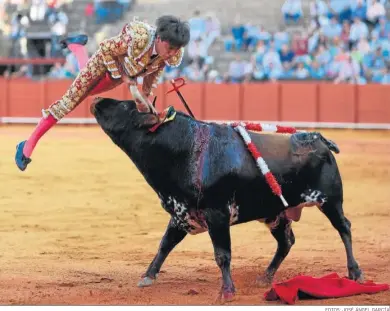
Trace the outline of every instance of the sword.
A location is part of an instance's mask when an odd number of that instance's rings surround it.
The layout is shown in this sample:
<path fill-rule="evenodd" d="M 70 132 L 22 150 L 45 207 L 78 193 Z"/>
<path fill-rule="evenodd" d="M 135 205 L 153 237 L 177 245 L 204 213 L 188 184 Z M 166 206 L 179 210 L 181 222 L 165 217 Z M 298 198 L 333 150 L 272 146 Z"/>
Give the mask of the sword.
<path fill-rule="evenodd" d="M 192 118 L 196 119 L 194 115 L 186 102 L 179 89 L 180 88 L 186 84 L 185 79 L 181 77 L 179 78 L 173 79 L 170 81 L 173 87 L 171 90 L 166 93 L 167 94 L 168 94 L 174 91 L 177 93 L 181 101 L 185 107 L 187 111 L 191 116 Z M 178 84 L 177 86 L 176 82 L 181 82 L 181 84 Z"/>

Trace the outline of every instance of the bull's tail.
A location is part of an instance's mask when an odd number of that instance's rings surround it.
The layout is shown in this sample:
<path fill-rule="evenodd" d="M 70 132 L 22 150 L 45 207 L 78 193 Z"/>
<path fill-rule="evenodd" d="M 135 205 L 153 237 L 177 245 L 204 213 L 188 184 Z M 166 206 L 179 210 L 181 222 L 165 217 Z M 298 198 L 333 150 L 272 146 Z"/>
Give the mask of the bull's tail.
<path fill-rule="evenodd" d="M 314 146 L 316 142 L 320 141 L 330 150 L 336 153 L 340 153 L 340 150 L 336 143 L 322 136 L 322 134 L 318 132 L 299 132 L 292 135 L 293 150 L 302 147 Z"/>
<path fill-rule="evenodd" d="M 320 138 L 326 145 L 329 149 L 337 154 L 340 153 L 340 150 L 336 143 L 331 140 L 327 139 L 324 137 L 319 133 L 317 133 L 320 137 Z"/>

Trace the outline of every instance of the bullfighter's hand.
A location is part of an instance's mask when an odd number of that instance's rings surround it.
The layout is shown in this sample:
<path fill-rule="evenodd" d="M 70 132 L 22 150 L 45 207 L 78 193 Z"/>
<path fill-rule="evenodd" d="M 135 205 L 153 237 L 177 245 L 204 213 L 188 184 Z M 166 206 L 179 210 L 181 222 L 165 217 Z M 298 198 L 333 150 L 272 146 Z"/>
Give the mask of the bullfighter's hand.
<path fill-rule="evenodd" d="M 136 79 L 132 79 L 125 75 L 122 75 L 122 79 L 123 81 L 128 87 L 132 85 L 137 85 L 137 83 Z"/>

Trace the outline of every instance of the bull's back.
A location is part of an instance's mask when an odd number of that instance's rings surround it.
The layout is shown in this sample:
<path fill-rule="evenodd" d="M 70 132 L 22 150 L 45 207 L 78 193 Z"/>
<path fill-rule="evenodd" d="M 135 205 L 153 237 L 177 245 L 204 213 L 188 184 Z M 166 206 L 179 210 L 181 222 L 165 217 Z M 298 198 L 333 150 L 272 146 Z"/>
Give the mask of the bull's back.
<path fill-rule="evenodd" d="M 276 134 L 255 133 L 251 132 L 250 135 L 253 142 L 271 170 L 276 173 L 281 173 L 291 168 L 293 163 L 291 148 L 290 139 L 290 135 Z"/>

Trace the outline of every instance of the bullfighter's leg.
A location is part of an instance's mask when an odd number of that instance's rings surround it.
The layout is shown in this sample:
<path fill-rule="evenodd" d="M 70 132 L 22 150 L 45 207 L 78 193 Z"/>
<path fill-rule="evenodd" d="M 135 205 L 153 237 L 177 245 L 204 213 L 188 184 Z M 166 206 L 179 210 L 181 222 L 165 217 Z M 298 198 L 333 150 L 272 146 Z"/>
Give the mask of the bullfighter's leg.
<path fill-rule="evenodd" d="M 61 119 L 76 108 L 86 97 L 92 93 L 97 94 L 93 92 L 95 88 L 99 87 L 101 92 L 109 89 L 121 83 L 121 80 L 111 81 L 111 83 L 107 83 L 107 71 L 101 55 L 97 52 L 92 56 L 81 70 L 72 84 L 61 99 L 55 102 L 47 109 L 43 110 L 43 117 L 27 141 L 23 141 L 17 145 L 15 159 L 16 164 L 20 170 L 24 171 L 31 160 L 30 158 L 36 145 L 46 132 Z M 78 59 L 81 66 L 85 60 L 83 59 Z M 101 88 L 102 81 L 105 82 L 104 88 Z M 71 49 L 74 49 L 74 42 Z"/>
<path fill-rule="evenodd" d="M 214 208 L 205 212 L 205 217 L 207 224 L 209 234 L 213 244 L 215 260 L 222 273 L 222 286 L 220 296 L 223 302 L 232 300 L 235 293 L 235 287 L 231 275 L 231 245 L 230 226 L 229 222 L 230 218 L 229 212 L 226 213 Z"/>
<path fill-rule="evenodd" d="M 347 265 L 350 279 L 359 281 L 360 282 L 364 281 L 364 275 L 360 269 L 358 264 L 354 257 L 353 253 L 352 244 L 351 223 L 344 215 L 341 201 L 336 203 L 329 201 L 324 204 L 320 209 L 326 216 L 330 221 L 333 226 L 338 232 L 344 244 L 346 250 L 347 260 Z"/>
<path fill-rule="evenodd" d="M 275 220 L 271 221 L 265 221 L 277 243 L 277 249 L 275 254 L 271 262 L 267 268 L 262 276 L 257 276 L 257 283 L 260 285 L 269 285 L 272 281 L 276 272 L 290 251 L 295 242 L 295 237 L 291 227 L 291 220 L 286 217 L 283 211 Z"/>
<path fill-rule="evenodd" d="M 68 48 L 76 58 L 80 70 L 84 68 L 86 66 L 88 59 L 88 52 L 85 46 L 87 44 L 88 40 L 88 36 L 84 35 L 77 35 L 75 36 L 69 36 L 60 41 L 61 46 L 63 49 Z"/>
<path fill-rule="evenodd" d="M 139 287 L 143 287 L 150 286 L 156 278 L 159 271 L 165 260 L 169 254 L 184 238 L 188 234 L 183 230 L 179 229 L 173 222 L 172 217 L 165 232 L 159 247 L 158 252 L 149 266 L 146 272 L 142 277 L 138 284 Z"/>

